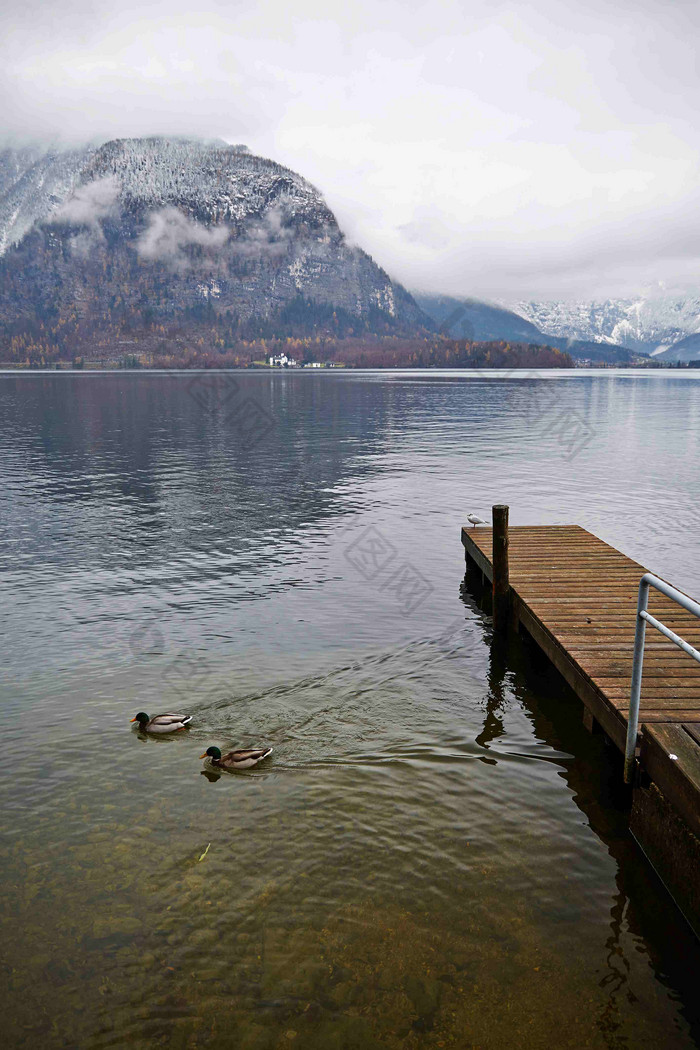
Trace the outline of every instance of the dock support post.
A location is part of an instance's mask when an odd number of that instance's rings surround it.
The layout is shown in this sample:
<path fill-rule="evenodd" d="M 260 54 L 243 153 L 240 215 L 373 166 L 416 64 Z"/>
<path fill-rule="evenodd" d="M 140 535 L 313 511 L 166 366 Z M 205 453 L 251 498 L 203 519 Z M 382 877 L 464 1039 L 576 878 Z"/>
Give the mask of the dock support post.
<path fill-rule="evenodd" d="M 493 505 L 492 510 L 492 522 L 493 526 L 492 543 L 493 587 L 493 623 L 495 633 L 505 635 L 508 631 L 511 598 L 509 581 L 508 538 L 508 527 L 509 507 L 505 505 Z"/>

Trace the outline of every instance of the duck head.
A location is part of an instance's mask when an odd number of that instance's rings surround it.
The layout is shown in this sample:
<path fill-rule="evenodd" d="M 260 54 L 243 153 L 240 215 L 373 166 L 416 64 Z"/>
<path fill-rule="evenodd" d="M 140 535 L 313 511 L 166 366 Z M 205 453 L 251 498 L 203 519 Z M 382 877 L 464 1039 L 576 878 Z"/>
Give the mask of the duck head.
<path fill-rule="evenodd" d="M 221 760 L 221 751 L 217 746 L 212 746 L 207 749 L 207 751 L 199 757 L 202 759 L 209 757 L 215 760 Z"/>
<path fill-rule="evenodd" d="M 138 712 L 135 717 L 130 720 L 132 723 L 137 721 L 142 729 L 148 722 L 150 720 L 148 715 L 143 712 Z"/>

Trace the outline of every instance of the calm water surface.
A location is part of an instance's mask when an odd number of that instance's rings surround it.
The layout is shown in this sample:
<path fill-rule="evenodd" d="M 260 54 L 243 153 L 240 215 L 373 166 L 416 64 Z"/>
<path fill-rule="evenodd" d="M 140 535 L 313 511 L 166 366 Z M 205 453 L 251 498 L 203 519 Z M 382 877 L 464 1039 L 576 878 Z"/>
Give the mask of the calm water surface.
<path fill-rule="evenodd" d="M 700 374 L 580 373 L 518 377 L 440 373 L 234 374 L 7 374 L 0 376 L 2 713 L 3 1025 L 11 1047 L 171 1047 L 314 1048 L 688 1047 L 700 1045 L 699 949 L 628 837 L 618 758 L 581 728 L 581 708 L 535 650 L 519 640 L 505 653 L 492 648 L 485 600 L 464 590 L 459 525 L 470 510 L 486 516 L 493 501 L 510 503 L 512 523 L 579 522 L 697 596 L 700 592 L 697 507 L 700 494 Z M 197 758 L 210 745 L 273 744 L 274 758 L 250 773 L 215 777 Z M 128 725 L 133 714 L 176 709 L 194 714 L 193 729 L 165 739 L 145 738 Z"/>

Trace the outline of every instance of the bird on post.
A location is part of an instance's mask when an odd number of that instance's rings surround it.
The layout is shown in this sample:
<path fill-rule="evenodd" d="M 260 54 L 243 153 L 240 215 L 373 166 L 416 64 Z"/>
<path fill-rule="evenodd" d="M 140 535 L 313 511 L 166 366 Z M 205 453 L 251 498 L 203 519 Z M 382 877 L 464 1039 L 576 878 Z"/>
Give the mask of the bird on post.
<path fill-rule="evenodd" d="M 487 523 L 482 519 L 473 513 L 467 514 L 467 520 L 474 528 L 478 525 L 484 525 Z"/>

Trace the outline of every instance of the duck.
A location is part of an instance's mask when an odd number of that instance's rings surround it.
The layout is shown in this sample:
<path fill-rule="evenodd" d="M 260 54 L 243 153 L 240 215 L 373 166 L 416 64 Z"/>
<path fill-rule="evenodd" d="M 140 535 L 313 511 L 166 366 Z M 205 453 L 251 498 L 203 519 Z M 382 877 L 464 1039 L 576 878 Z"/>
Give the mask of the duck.
<path fill-rule="evenodd" d="M 204 759 L 210 759 L 210 763 L 213 767 L 228 770 L 248 769 L 255 766 L 274 752 L 272 747 L 257 749 L 234 750 L 222 755 L 220 748 L 211 745 L 199 758 Z"/>
<path fill-rule="evenodd" d="M 474 528 L 478 525 L 484 525 L 486 524 L 485 520 L 472 513 L 467 515 L 467 520 Z"/>
<path fill-rule="evenodd" d="M 187 714 L 182 714 L 168 713 L 150 718 L 145 712 L 139 712 L 130 721 L 139 723 L 139 729 L 146 732 L 151 733 L 163 734 L 175 732 L 179 730 L 185 729 L 192 720 L 192 716 Z"/>

